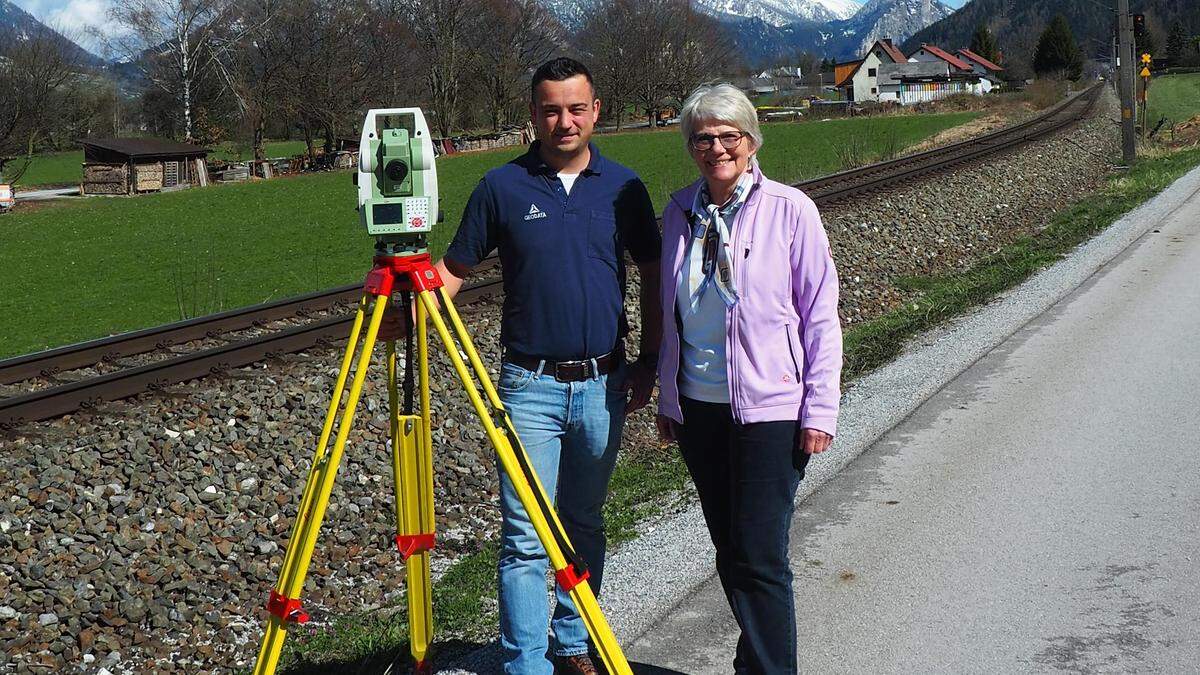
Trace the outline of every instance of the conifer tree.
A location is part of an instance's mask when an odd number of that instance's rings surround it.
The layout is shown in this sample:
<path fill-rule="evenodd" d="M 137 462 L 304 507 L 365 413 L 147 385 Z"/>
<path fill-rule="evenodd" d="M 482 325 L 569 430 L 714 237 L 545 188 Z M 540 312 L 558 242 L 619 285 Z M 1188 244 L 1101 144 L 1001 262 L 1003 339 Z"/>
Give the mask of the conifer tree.
<path fill-rule="evenodd" d="M 1174 24 L 1168 36 L 1164 57 L 1173 65 L 1179 64 L 1184 57 L 1188 38 L 1187 31 L 1182 21 L 1178 20 Z"/>
<path fill-rule="evenodd" d="M 995 63 L 999 63 L 999 49 L 995 38 L 985 24 L 981 22 L 977 26 L 971 40 L 970 50 L 976 54 Z"/>
<path fill-rule="evenodd" d="M 1054 17 L 1041 35 L 1034 53 L 1033 66 L 1035 73 L 1039 76 L 1063 77 L 1074 80 L 1078 78 L 1082 71 L 1082 55 L 1076 43 L 1070 27 L 1064 15 L 1060 13 Z"/>

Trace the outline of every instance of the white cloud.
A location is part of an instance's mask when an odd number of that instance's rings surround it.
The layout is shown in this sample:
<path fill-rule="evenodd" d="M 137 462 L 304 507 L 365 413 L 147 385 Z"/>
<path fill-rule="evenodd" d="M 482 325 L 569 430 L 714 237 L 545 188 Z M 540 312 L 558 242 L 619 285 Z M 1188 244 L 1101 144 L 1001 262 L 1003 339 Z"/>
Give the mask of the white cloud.
<path fill-rule="evenodd" d="M 108 19 L 109 0 L 15 0 L 19 6 L 34 17 L 62 33 L 93 53 L 100 53 L 103 49 L 102 41 L 96 33 L 109 37 L 123 33 L 123 26 Z"/>

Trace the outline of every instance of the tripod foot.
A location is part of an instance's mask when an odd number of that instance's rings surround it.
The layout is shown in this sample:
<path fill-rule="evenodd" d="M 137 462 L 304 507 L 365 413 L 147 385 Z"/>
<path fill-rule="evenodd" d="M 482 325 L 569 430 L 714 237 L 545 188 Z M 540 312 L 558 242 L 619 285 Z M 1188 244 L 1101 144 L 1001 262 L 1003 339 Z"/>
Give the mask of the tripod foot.
<path fill-rule="evenodd" d="M 309 615 L 303 610 L 299 598 L 288 598 L 272 589 L 266 607 L 269 613 L 278 617 L 285 622 L 304 623 L 309 620 Z"/>

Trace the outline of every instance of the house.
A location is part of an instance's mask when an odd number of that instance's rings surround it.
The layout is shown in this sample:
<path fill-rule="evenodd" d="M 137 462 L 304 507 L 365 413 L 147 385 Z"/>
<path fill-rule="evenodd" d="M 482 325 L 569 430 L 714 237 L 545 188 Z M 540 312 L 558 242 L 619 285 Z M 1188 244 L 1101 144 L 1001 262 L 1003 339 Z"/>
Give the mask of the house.
<path fill-rule="evenodd" d="M 83 179 L 81 185 L 81 195 L 103 195 L 130 194 L 180 189 L 196 185 L 205 187 L 208 183 L 208 173 L 204 162 L 209 150 L 197 146 L 156 138 L 111 138 L 81 140 L 84 151 Z"/>
<path fill-rule="evenodd" d="M 940 60 L 881 64 L 879 71 L 880 100 L 897 102 L 906 105 L 937 100 L 954 94 L 969 93 L 978 93 L 973 90 L 979 78 L 974 73 L 953 71 L 947 62 Z"/>
<path fill-rule="evenodd" d="M 749 96 L 774 94 L 779 92 L 778 84 L 774 78 L 766 77 L 746 77 L 735 80 L 734 84 Z"/>
<path fill-rule="evenodd" d="M 923 43 L 910 54 L 907 60 L 922 62 L 944 62 L 949 66 L 950 72 L 973 72 L 971 65 L 967 62 L 934 45 Z"/>
<path fill-rule="evenodd" d="M 948 74 L 958 79 L 966 76 L 967 86 L 964 92 L 979 95 L 988 93 L 993 87 L 993 81 L 987 77 L 978 73 L 970 61 L 950 53 L 934 45 L 923 43 L 909 55 L 910 61 L 927 62 L 941 62 L 947 65 Z M 959 93 L 957 86 L 945 89 L 951 93 Z M 970 50 L 958 50 L 961 52 Z"/>
<path fill-rule="evenodd" d="M 968 49 L 960 49 L 956 51 L 958 57 L 969 64 L 975 74 L 985 79 L 992 84 L 998 84 L 1002 82 L 1003 78 L 1002 74 L 1004 69 L 1000 66 Z M 990 86 L 982 93 L 986 93 L 991 87 Z"/>
<path fill-rule="evenodd" d="M 905 63 L 909 60 L 889 39 L 880 39 L 875 42 L 853 69 L 840 70 L 841 66 L 835 66 L 836 86 L 844 90 L 847 98 L 855 102 L 879 101 L 878 68 L 883 64 Z"/>

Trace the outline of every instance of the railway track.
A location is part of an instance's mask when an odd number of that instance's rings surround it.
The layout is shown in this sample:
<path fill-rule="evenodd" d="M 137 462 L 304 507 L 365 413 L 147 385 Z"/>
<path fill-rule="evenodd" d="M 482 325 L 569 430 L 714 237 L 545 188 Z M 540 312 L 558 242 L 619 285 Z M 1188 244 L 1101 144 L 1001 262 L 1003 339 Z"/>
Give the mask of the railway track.
<path fill-rule="evenodd" d="M 53 418 L 190 380 L 218 374 L 243 366 L 324 345 L 334 344 L 346 336 L 352 317 L 349 310 L 361 295 L 361 285 L 356 284 L 31 354 L 0 361 L 0 430 L 12 430 L 30 422 Z M 1101 91 L 1099 83 L 1030 120 L 944 147 L 814 179 L 796 184 L 822 207 L 995 155 L 1055 132 L 1088 116 Z M 457 298 L 464 306 L 502 292 L 495 258 L 488 259 L 476 272 L 488 278 L 466 284 Z"/>

